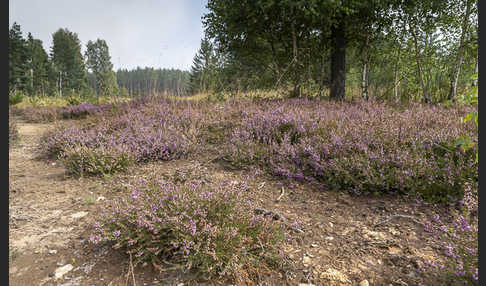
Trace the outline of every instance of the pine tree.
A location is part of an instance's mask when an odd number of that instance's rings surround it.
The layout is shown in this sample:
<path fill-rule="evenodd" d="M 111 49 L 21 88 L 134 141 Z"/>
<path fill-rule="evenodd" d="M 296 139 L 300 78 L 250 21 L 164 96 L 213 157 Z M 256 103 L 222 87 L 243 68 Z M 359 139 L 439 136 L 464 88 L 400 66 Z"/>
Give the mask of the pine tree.
<path fill-rule="evenodd" d="M 53 45 L 51 49 L 51 56 L 54 64 L 59 72 L 60 79 L 59 80 L 63 91 L 80 91 L 86 88 L 87 84 L 86 73 L 82 54 L 81 53 L 81 45 L 76 33 L 71 32 L 67 29 L 60 29 L 53 34 Z"/>
<path fill-rule="evenodd" d="M 49 71 L 51 63 L 50 62 L 47 54 L 42 45 L 42 41 L 38 39 L 34 39 L 30 32 L 27 38 L 28 63 L 27 67 L 28 79 L 27 89 L 30 94 L 45 94 L 47 91 L 49 83 Z"/>
<path fill-rule="evenodd" d="M 114 95 L 118 93 L 118 86 L 115 73 L 112 71 L 113 67 L 109 53 L 109 49 L 106 41 L 98 38 L 96 42 L 88 41 L 85 56 L 87 60 L 87 66 L 91 71 L 95 77 L 96 85 L 95 90 L 99 93 L 106 95 Z"/>
<path fill-rule="evenodd" d="M 22 36 L 20 25 L 14 22 L 11 29 L 9 31 L 8 56 L 9 56 L 9 92 L 24 91 L 27 84 L 28 79 L 27 74 L 27 63 L 28 55 L 26 43 Z"/>
<path fill-rule="evenodd" d="M 201 92 L 205 92 L 211 88 L 212 75 L 214 71 L 216 59 L 215 57 L 213 45 L 206 36 L 201 40 L 201 44 L 200 48 L 195 56 L 193 60 L 193 64 L 191 68 L 190 77 L 190 89 L 192 93 Z"/>

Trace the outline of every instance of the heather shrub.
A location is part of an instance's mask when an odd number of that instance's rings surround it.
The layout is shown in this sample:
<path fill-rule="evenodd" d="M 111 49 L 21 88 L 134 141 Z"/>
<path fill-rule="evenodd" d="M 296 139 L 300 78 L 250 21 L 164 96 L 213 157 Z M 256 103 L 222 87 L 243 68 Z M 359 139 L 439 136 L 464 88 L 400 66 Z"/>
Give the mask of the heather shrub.
<path fill-rule="evenodd" d="M 317 181 L 333 189 L 353 191 L 357 193 L 368 192 L 417 193 L 428 199 L 439 201 L 460 200 L 464 192 L 464 184 L 477 181 L 477 164 L 474 159 L 475 148 L 465 151 L 457 146 L 456 139 L 466 135 L 477 138 L 473 124 L 461 125 L 458 119 L 468 110 L 454 109 L 445 110 L 434 106 L 414 105 L 407 109 L 399 110 L 377 102 L 338 103 L 319 100 L 295 99 L 283 101 L 262 102 L 257 105 L 250 105 L 242 114 L 241 124 L 234 129 L 225 151 L 226 157 L 236 165 L 259 164 L 274 174 L 300 180 Z"/>
<path fill-rule="evenodd" d="M 34 107 L 31 107 L 23 108 L 22 112 L 22 116 L 24 117 L 27 122 L 37 123 L 41 123 L 52 122 L 57 120 L 61 118 L 60 113 L 61 109 L 59 107 L 51 106 L 38 106 Z"/>
<path fill-rule="evenodd" d="M 102 113 L 111 109 L 111 104 L 97 105 L 86 103 L 81 103 L 83 104 L 75 105 L 71 105 L 64 108 L 62 112 L 62 117 L 65 119 L 74 119 L 85 118 L 89 115 L 97 115 L 102 114 Z"/>
<path fill-rule="evenodd" d="M 72 124 L 57 128 L 52 132 L 46 134 L 41 141 L 41 145 L 46 154 L 52 157 L 64 156 L 67 149 L 72 155 L 74 146 L 96 149 L 101 148 L 107 149 L 112 148 L 124 150 L 133 158 L 133 162 L 140 163 L 159 160 L 172 160 L 180 158 L 197 149 L 200 138 L 199 132 L 202 128 L 202 116 L 190 104 L 179 101 L 172 102 L 164 100 L 153 100 L 148 103 L 141 101 L 135 101 L 118 105 L 114 108 L 109 106 L 105 108 L 111 108 L 108 116 L 104 116 L 106 112 L 102 112 L 103 116 L 95 116 L 82 123 Z"/>
<path fill-rule="evenodd" d="M 467 285 L 479 285 L 478 262 L 478 186 L 467 184 L 465 187 L 465 194 L 463 198 L 460 202 L 461 212 L 453 216 L 452 219 L 441 219 L 437 214 L 432 221 L 427 222 L 425 230 L 434 234 L 443 251 L 446 258 L 444 264 L 436 261 L 428 261 L 423 271 L 431 274 L 444 281 L 444 283 L 461 282 Z"/>
<path fill-rule="evenodd" d="M 111 201 L 102 209 L 102 213 L 90 238 L 92 243 L 112 242 L 115 249 L 120 248 L 135 257 L 135 263 L 146 261 L 152 263 L 156 269 L 160 269 L 166 260 L 184 270 L 192 269 L 208 278 L 218 276 L 229 276 L 252 267 L 260 267 L 276 261 L 277 245 L 282 236 L 282 227 L 279 222 L 263 216 L 254 214 L 252 204 L 240 198 L 240 191 L 236 185 L 224 183 L 215 187 L 204 185 L 201 181 L 191 180 L 181 185 L 176 185 L 167 181 L 141 181 L 137 187 L 133 189 L 129 197 L 124 197 Z"/>
<path fill-rule="evenodd" d="M 67 149 L 62 155 L 62 162 L 68 173 L 78 176 L 111 174 L 120 171 L 126 170 L 133 162 L 133 157 L 127 152 L 123 150 L 117 150 L 113 148 L 105 149 L 103 146 L 99 148 L 89 148 L 85 146 L 77 146 Z"/>

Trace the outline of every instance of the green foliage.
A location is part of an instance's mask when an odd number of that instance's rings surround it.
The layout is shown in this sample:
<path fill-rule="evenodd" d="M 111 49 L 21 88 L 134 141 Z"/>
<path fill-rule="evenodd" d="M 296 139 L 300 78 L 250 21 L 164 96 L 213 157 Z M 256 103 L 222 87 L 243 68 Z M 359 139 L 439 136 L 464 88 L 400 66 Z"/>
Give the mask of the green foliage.
<path fill-rule="evenodd" d="M 478 105 L 478 86 L 473 86 L 464 96 L 460 98 L 459 102 L 463 104 Z M 467 136 L 463 136 L 458 139 L 457 144 L 466 152 L 475 147 L 476 143 L 471 137 Z M 465 124 L 466 123 L 472 120 L 475 124 L 476 130 L 478 127 L 478 111 L 472 111 L 465 116 L 462 120 Z M 474 74 L 471 79 L 474 81 L 478 76 L 478 74 Z M 475 159 L 478 163 L 478 151 L 475 152 Z"/>
<path fill-rule="evenodd" d="M 279 1 L 265 0 L 248 3 L 234 0 L 209 0 L 208 13 L 202 17 L 205 31 L 219 55 L 215 82 L 226 91 L 277 88 L 287 89 L 287 94 L 314 96 L 328 94 L 327 89 L 333 86 L 333 74 L 339 72 L 333 63 L 337 60 L 333 51 L 344 48 L 345 66 L 346 96 L 358 97 L 364 83 L 370 96 L 382 99 L 409 100 L 422 100 L 425 94 L 429 102 L 439 102 L 447 98 L 451 80 L 451 71 L 456 69 L 456 57 L 459 47 L 464 47 L 463 63 L 460 67 L 458 87 L 463 90 L 477 62 L 477 3 L 473 2 L 469 19 L 464 22 L 466 1 L 396 1 L 392 0 L 360 1 Z M 466 41 L 462 44 L 458 43 L 464 24 L 466 29 Z M 339 34 L 336 28 L 343 26 L 344 31 Z M 340 37 L 340 45 L 335 43 Z"/>
<path fill-rule="evenodd" d="M 112 96 L 118 94 L 118 86 L 116 76 L 112 70 L 113 66 L 109 52 L 108 46 L 105 41 L 98 38 L 96 42 L 88 41 L 86 48 L 87 48 L 85 55 L 87 60 L 87 68 L 91 70 L 95 77 L 96 85 L 95 89 L 97 93 L 106 96 Z"/>
<path fill-rule="evenodd" d="M 83 103 L 83 98 L 81 96 L 72 94 L 72 95 L 66 97 L 66 100 L 68 104 L 68 106 L 78 105 L 82 103 Z"/>
<path fill-rule="evenodd" d="M 27 48 L 29 57 L 28 62 L 27 68 L 29 69 L 28 76 L 28 84 L 26 89 L 31 96 L 35 94 L 40 94 L 45 95 L 48 91 L 50 83 L 49 80 L 49 73 L 52 72 L 52 64 L 49 60 L 48 56 L 42 45 L 42 40 L 34 39 L 29 32 L 27 40 Z"/>
<path fill-rule="evenodd" d="M 8 48 L 9 53 L 8 54 L 9 59 L 8 76 L 9 92 L 20 90 L 23 90 L 27 84 L 27 77 L 26 72 L 27 70 L 28 52 L 26 43 L 22 36 L 20 25 L 18 25 L 15 21 L 9 31 Z"/>
<path fill-rule="evenodd" d="M 24 97 L 23 98 L 22 94 L 18 93 L 16 94 L 10 94 L 9 97 L 9 105 L 15 105 L 23 101 Z"/>
<path fill-rule="evenodd" d="M 68 92 L 72 92 L 72 90 L 79 91 L 86 87 L 86 74 L 83 56 L 81 53 L 81 45 L 77 34 L 70 31 L 66 28 L 57 30 L 53 35 L 53 45 L 51 49 L 51 58 L 56 68 L 60 73 L 62 84 L 63 93 Z"/>
<path fill-rule="evenodd" d="M 214 83 L 211 83 L 214 81 L 215 67 L 216 61 L 213 44 L 209 40 L 206 36 L 201 41 L 200 49 L 198 51 L 193 60 L 193 64 L 191 68 L 190 81 L 190 89 L 191 93 L 203 93 L 213 89 Z"/>
<path fill-rule="evenodd" d="M 111 174 L 117 172 L 126 170 L 131 165 L 134 163 L 134 159 L 129 153 L 118 150 L 112 149 L 88 148 L 84 146 L 75 146 L 68 149 L 62 154 L 61 160 L 67 171 L 74 176 L 97 175 Z"/>

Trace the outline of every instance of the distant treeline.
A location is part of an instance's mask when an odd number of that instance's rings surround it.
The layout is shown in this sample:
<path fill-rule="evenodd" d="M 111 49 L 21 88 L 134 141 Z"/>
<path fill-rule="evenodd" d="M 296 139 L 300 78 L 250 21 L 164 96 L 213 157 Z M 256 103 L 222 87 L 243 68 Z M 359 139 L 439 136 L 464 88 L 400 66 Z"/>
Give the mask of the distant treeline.
<path fill-rule="evenodd" d="M 26 38 L 23 37 L 20 25 L 14 22 L 9 29 L 8 53 L 9 59 L 9 95 L 48 96 L 92 95 L 113 96 L 134 96 L 158 94 L 168 94 L 180 96 L 185 95 L 189 80 L 189 72 L 175 69 L 138 68 L 133 70 L 121 69 L 114 73 L 108 46 L 105 40 L 87 41 L 85 54 L 81 54 L 81 43 L 77 34 L 66 29 L 59 29 L 52 35 L 53 43 L 48 54 L 44 49 L 42 41 L 33 37 L 29 32 Z"/>
<path fill-rule="evenodd" d="M 156 69 L 147 67 L 142 69 L 143 68 L 139 68 L 133 70 L 121 69 L 117 70 L 116 74 L 118 86 L 126 89 L 131 96 L 159 94 L 169 94 L 179 96 L 187 95 L 190 72 L 176 69 Z"/>

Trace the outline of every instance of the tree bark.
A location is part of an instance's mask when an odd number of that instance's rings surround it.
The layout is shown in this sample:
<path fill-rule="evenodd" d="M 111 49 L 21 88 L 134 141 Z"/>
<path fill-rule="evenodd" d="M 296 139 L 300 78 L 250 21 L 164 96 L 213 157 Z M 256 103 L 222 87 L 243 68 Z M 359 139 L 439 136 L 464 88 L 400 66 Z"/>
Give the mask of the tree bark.
<path fill-rule="evenodd" d="M 398 51 L 397 60 L 395 65 L 394 74 L 394 97 L 396 101 L 399 101 L 398 86 L 398 68 L 400 59 L 401 47 L 402 46 L 399 46 Z"/>
<path fill-rule="evenodd" d="M 476 61 L 475 70 L 475 74 L 478 74 L 478 56 L 477 54 Z M 478 77 L 476 77 L 473 81 L 472 86 L 474 86 L 472 87 L 477 86 L 478 82 Z"/>
<path fill-rule="evenodd" d="M 457 55 L 456 59 L 455 68 L 453 71 L 451 79 L 451 86 L 448 98 L 450 100 L 455 100 L 457 92 L 457 86 L 460 72 L 460 68 L 462 64 L 462 60 L 464 51 L 464 40 L 467 29 L 468 19 L 470 15 L 472 0 L 467 0 L 466 5 L 466 11 L 464 16 L 461 34 L 459 46 Z"/>
<path fill-rule="evenodd" d="M 345 25 L 344 20 L 341 20 L 337 26 L 332 28 L 331 32 L 331 36 L 333 40 L 333 44 L 331 58 L 331 84 L 330 97 L 334 99 L 341 100 L 345 99 L 346 63 L 346 48 Z"/>
<path fill-rule="evenodd" d="M 409 23 L 409 27 L 411 32 L 414 39 L 414 43 L 415 49 L 416 58 L 418 73 L 419 78 L 422 89 L 423 95 L 423 97 L 426 103 L 430 103 L 430 99 L 428 95 L 426 87 L 424 82 L 422 70 L 420 55 L 419 56 L 418 41 L 417 36 L 414 29 L 416 27 L 411 27 Z"/>
<path fill-rule="evenodd" d="M 291 25 L 292 43 L 293 63 L 293 73 L 294 77 L 293 82 L 294 80 L 294 89 L 292 93 L 292 97 L 300 97 L 300 77 L 298 69 L 298 59 L 297 40 L 295 28 L 295 24 L 293 21 Z"/>
<path fill-rule="evenodd" d="M 368 52 L 369 36 L 367 36 L 364 45 L 362 55 L 362 62 L 363 66 L 362 73 L 362 80 L 361 84 L 362 92 L 362 97 L 366 100 L 370 99 L 369 98 L 368 89 L 368 61 Z"/>

